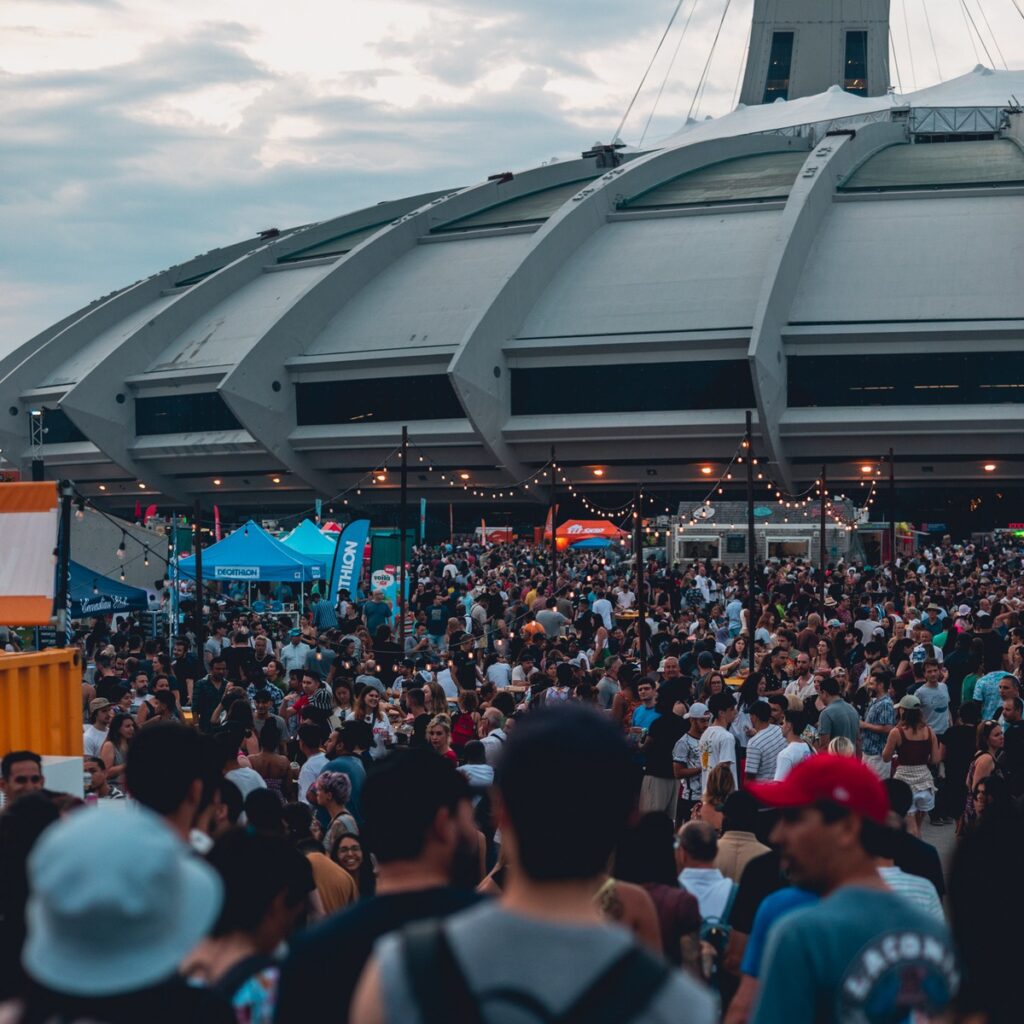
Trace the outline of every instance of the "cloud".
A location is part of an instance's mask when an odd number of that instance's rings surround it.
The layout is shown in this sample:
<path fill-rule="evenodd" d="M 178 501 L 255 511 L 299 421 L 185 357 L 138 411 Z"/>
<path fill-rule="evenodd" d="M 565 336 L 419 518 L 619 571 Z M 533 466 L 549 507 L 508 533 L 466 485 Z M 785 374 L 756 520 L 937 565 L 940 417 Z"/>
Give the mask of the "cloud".
<path fill-rule="evenodd" d="M 674 7 L 674 0 L 595 4 L 592 0 L 414 0 L 381 0 L 343 10 L 312 0 L 292 0 L 287 10 L 235 0 L 132 0 L 12 0 L 0 9 L 0 248 L 0 349 L 17 343 L 89 299 L 213 247 L 251 236 L 262 228 L 320 221 L 389 198 L 473 183 L 495 172 L 577 154 L 596 140 L 610 138 Z M 722 6 L 695 0 L 695 16 L 671 74 L 668 67 L 684 18 L 676 25 L 623 134 L 638 139 L 663 79 L 667 85 L 647 140 L 663 137 L 683 124 Z M 912 6 L 908 32 L 893 23 L 903 74 L 931 82 L 938 62 L 947 78 L 975 63 L 960 19 L 933 15 L 939 62 L 932 53 L 921 17 Z M 699 114 L 728 110 L 744 46 L 752 0 L 734 0 Z M 993 7 L 991 20 L 1011 66 L 1024 56 L 1019 20 L 999 19 Z M 21 42 L 35 47 L 25 59 Z"/>

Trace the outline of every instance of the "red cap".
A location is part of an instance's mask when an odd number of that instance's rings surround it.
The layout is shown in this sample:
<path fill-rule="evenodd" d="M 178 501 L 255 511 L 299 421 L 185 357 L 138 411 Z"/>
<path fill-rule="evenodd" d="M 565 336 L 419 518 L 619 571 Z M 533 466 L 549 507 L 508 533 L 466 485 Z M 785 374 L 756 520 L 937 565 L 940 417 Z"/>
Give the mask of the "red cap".
<path fill-rule="evenodd" d="M 824 754 L 819 754 L 809 758 L 797 765 L 784 780 L 777 782 L 749 783 L 747 789 L 760 801 L 770 806 L 784 808 L 807 806 L 822 801 L 834 803 L 879 824 L 885 824 L 889 809 L 889 801 L 884 787 L 874 772 L 854 758 Z"/>

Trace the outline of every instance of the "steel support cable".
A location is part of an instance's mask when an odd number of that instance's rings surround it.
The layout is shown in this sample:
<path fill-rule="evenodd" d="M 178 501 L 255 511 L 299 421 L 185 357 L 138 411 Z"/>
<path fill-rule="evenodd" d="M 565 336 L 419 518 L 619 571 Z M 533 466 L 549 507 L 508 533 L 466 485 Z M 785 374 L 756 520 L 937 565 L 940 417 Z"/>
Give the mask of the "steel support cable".
<path fill-rule="evenodd" d="M 938 76 L 940 82 L 944 80 L 938 55 L 933 29 L 929 12 L 927 6 L 928 0 L 921 0 L 922 7 L 929 35 L 932 50 Z"/>
<path fill-rule="evenodd" d="M 726 0 L 723 10 L 711 47 L 708 57 L 703 69 L 694 98 L 687 116 L 687 122 L 694 114 L 696 109 L 699 113 L 699 102 L 705 88 L 711 63 L 724 25 L 725 20 L 731 5 L 731 0 Z"/>
<path fill-rule="evenodd" d="M 961 5 L 970 22 L 975 32 L 989 62 L 989 67 L 995 68 L 996 64 L 988 47 L 967 4 L 966 0 L 961 0 Z"/>
<path fill-rule="evenodd" d="M 901 0 L 901 5 L 907 41 L 911 78 L 913 87 L 916 91 L 918 87 L 916 76 L 916 69 L 913 52 L 912 39 L 909 24 L 909 20 L 907 8 L 907 0 Z"/>
<path fill-rule="evenodd" d="M 889 39 L 893 62 L 896 72 L 898 88 L 901 96 L 904 92 L 899 64 L 894 38 L 890 23 L 889 32 Z"/>
<path fill-rule="evenodd" d="M 684 0 L 678 0 L 671 17 L 634 94 L 611 140 L 613 145 L 620 136 L 625 124 L 657 58 L 668 35 L 675 21 Z"/>
<path fill-rule="evenodd" d="M 975 55 L 976 61 L 980 63 L 981 59 L 973 33 L 971 32 L 970 21 L 964 0 L 959 0 L 959 5 L 964 21 L 967 34 Z"/>
<path fill-rule="evenodd" d="M 736 109 L 737 102 L 748 58 L 750 47 L 752 41 L 753 23 L 752 19 L 748 29 L 746 43 L 744 47 L 743 56 L 739 66 L 730 108 L 732 110 Z"/>
<path fill-rule="evenodd" d="M 646 122 L 638 145 L 642 146 L 655 114 L 680 51 L 682 43 L 685 38 L 697 6 L 698 0 L 693 0 L 693 4 L 684 24 L 683 29 L 676 46 L 655 100 Z"/>
<path fill-rule="evenodd" d="M 999 44 L 997 35 L 993 30 L 986 12 L 981 0 L 976 0 L 979 12 L 983 20 L 992 39 L 996 52 L 1003 64 L 1004 69 L 1008 70 L 1008 65 L 1002 50 Z"/>

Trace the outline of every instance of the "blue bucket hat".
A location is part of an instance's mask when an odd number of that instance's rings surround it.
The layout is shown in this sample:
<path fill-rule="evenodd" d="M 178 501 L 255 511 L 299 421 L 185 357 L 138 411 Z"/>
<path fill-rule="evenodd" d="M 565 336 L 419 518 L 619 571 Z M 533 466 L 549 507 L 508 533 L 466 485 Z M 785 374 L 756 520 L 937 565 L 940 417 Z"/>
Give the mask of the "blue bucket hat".
<path fill-rule="evenodd" d="M 26 910 L 27 938 L 21 955 L 24 968 L 35 981 L 58 993 L 87 997 L 112 996 L 144 988 L 171 977 L 181 961 L 210 930 L 220 912 L 224 888 L 214 869 L 193 855 L 161 818 L 139 805 L 122 802 L 77 811 L 46 829 L 27 861 L 30 894 Z"/>

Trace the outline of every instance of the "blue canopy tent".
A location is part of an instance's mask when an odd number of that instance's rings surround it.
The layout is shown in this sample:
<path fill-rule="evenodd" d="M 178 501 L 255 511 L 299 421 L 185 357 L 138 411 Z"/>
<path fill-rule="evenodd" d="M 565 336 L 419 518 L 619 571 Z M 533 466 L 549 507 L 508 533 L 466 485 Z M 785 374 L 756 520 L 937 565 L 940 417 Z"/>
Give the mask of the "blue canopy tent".
<path fill-rule="evenodd" d="M 604 549 L 612 546 L 612 541 L 605 537 L 593 537 L 569 544 L 570 550 Z"/>
<path fill-rule="evenodd" d="M 73 620 L 135 610 L 146 610 L 149 605 L 147 591 L 107 578 L 103 574 L 71 560 L 69 567 L 70 615 Z"/>
<path fill-rule="evenodd" d="M 324 575 L 321 560 L 309 557 L 273 538 L 251 519 L 246 525 L 202 551 L 203 578 L 213 580 L 237 580 L 249 582 L 281 581 L 304 582 L 321 579 Z M 178 568 L 180 575 L 194 580 L 196 559 L 194 555 L 180 560 Z"/>
<path fill-rule="evenodd" d="M 326 537 L 313 522 L 307 519 L 303 521 L 287 535 L 280 540 L 282 544 L 308 558 L 316 559 L 322 565 L 322 578 L 327 578 L 337 545 L 337 535 Z"/>

